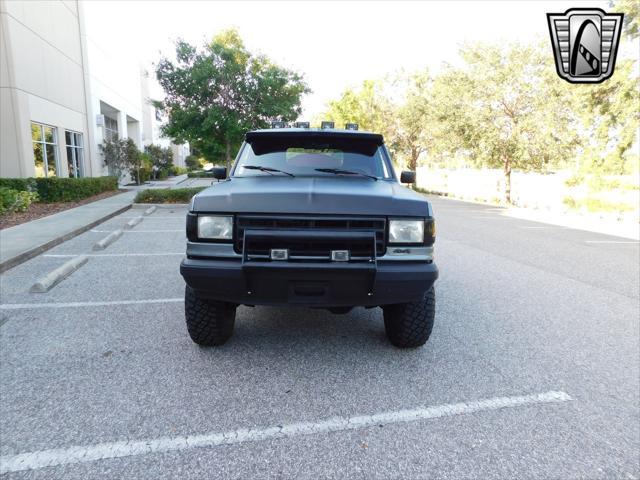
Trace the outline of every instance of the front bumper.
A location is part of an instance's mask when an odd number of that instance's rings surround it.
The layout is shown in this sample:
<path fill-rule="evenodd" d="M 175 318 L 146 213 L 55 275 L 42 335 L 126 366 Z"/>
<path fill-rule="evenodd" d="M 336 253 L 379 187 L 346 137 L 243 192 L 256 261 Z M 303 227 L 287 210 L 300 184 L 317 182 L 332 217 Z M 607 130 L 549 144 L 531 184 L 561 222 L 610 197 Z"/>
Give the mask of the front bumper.
<path fill-rule="evenodd" d="M 237 259 L 199 259 L 185 258 L 181 263 L 180 272 L 189 286 L 194 289 L 198 297 L 249 305 L 291 305 L 327 307 L 376 306 L 417 301 L 421 299 L 426 291 L 431 288 L 438 276 L 438 269 L 434 263 L 404 261 L 364 263 L 243 262 Z"/>

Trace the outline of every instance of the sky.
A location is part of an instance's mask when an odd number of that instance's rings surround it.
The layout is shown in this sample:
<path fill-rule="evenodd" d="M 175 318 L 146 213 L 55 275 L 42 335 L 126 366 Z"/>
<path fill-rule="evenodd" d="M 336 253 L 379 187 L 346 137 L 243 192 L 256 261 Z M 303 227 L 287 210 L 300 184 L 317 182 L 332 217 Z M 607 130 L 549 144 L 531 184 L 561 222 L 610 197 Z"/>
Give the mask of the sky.
<path fill-rule="evenodd" d="M 459 63 L 458 50 L 465 42 L 549 42 L 546 13 L 562 12 L 572 7 L 599 7 L 606 11 L 610 9 L 607 1 L 363 1 L 168 1 L 134 1 L 125 2 L 99 1 L 87 3 L 86 13 L 101 21 L 91 23 L 94 29 L 104 28 L 104 37 L 123 44 L 123 51 L 149 66 L 163 55 L 172 55 L 174 39 L 180 38 L 201 46 L 219 31 L 231 27 L 237 28 L 250 51 L 267 55 L 281 65 L 304 74 L 312 92 L 303 99 L 303 114 L 299 120 L 311 119 L 323 111 L 327 102 L 337 97 L 348 86 L 358 86 L 363 80 L 378 78 L 400 70 L 413 71 L 426 68 L 436 72 L 444 62 Z M 154 95 L 161 95 L 160 87 L 156 85 L 151 87 Z"/>

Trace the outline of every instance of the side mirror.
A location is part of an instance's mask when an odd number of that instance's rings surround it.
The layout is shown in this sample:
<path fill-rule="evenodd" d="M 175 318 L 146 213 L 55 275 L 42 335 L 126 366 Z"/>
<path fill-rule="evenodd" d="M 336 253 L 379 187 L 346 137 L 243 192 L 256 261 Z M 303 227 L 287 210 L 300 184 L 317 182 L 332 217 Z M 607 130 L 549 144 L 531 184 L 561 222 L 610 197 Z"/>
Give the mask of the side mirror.
<path fill-rule="evenodd" d="M 405 184 L 411 184 L 415 183 L 416 177 L 416 173 L 412 171 L 402 171 L 400 181 Z"/>
<path fill-rule="evenodd" d="M 219 180 L 221 180 L 226 179 L 227 175 L 227 171 L 226 167 L 214 167 L 212 170 L 213 177 Z"/>

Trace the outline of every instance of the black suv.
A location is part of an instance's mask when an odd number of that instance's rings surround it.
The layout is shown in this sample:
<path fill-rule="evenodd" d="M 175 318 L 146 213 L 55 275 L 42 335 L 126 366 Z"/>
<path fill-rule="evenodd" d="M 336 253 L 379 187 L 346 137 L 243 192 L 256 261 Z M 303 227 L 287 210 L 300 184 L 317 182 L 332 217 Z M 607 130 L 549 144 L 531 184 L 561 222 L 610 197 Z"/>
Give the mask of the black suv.
<path fill-rule="evenodd" d="M 382 135 L 354 130 L 290 128 L 248 131 L 228 179 L 225 168 L 216 169 L 213 176 L 222 180 L 194 196 L 187 215 L 187 252 L 179 270 L 186 281 L 185 306 L 187 329 L 193 341 L 202 345 L 221 345 L 232 335 L 238 305 L 291 305 L 324 308 L 334 313 L 346 313 L 356 306 L 383 307 L 386 336 L 397 347 L 418 347 L 428 340 L 434 323 L 435 305 L 434 283 L 439 274 L 433 259 L 435 228 L 432 208 L 424 197 L 401 185 L 394 172 Z M 400 182 L 413 183 L 415 172 L 402 172 Z"/>

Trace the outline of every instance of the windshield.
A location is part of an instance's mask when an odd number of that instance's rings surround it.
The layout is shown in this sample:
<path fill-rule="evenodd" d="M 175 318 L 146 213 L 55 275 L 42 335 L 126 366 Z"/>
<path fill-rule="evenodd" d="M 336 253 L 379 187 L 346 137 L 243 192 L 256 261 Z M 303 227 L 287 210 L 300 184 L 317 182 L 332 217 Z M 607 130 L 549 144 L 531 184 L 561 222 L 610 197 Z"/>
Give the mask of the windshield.
<path fill-rule="evenodd" d="M 295 176 L 334 176 L 339 175 L 350 176 L 363 175 L 378 178 L 392 178 L 383 148 L 379 147 L 366 151 L 342 145 L 338 146 L 329 144 L 302 146 L 280 146 L 276 149 L 270 148 L 266 149 L 246 143 L 243 148 L 239 159 L 233 174 L 234 177 L 255 176 L 265 176 L 291 174 Z M 318 171 L 319 168 L 326 171 Z"/>

